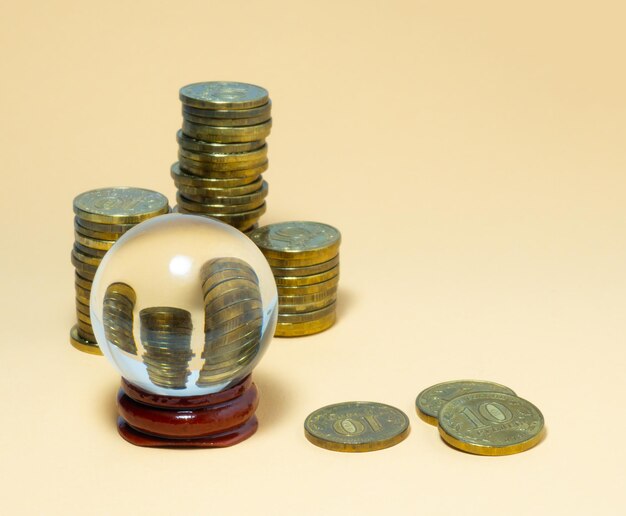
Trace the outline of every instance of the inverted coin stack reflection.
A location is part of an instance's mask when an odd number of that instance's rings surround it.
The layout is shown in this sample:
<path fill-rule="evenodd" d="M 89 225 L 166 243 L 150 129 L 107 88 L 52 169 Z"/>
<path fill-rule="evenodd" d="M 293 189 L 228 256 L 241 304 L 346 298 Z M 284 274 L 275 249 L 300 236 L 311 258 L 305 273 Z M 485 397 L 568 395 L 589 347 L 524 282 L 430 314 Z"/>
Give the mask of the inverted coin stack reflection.
<path fill-rule="evenodd" d="M 73 346 L 82 351 L 94 354 L 101 354 L 96 342 L 91 323 L 90 312 L 90 298 L 93 280 L 98 267 L 107 251 L 128 230 L 143 221 L 169 211 L 168 200 L 160 193 L 144 189 L 124 187 L 113 187 L 89 191 L 78 195 L 73 201 L 75 240 L 70 259 L 75 267 L 75 282 L 77 323 L 70 331 L 70 341 Z"/>
<path fill-rule="evenodd" d="M 273 224 L 256 229 L 249 235 L 266 257 L 274 275 L 279 295 L 279 313 L 275 336 L 282 337 L 304 336 L 320 332 L 331 327 L 336 320 L 336 304 L 339 276 L 339 247 L 341 239 L 339 231 L 331 226 L 315 222 L 294 221 Z"/>
<path fill-rule="evenodd" d="M 266 138 L 271 130 L 271 103 L 266 89 L 254 85 L 235 82 L 201 82 L 182 87 L 179 96 L 182 102 L 183 126 L 176 136 L 179 146 L 178 161 L 171 168 L 171 174 L 177 188 L 177 212 L 210 216 L 244 231 L 254 228 L 262 214 L 266 211 L 265 199 L 268 193 L 268 186 L 261 175 L 268 167 Z"/>
<path fill-rule="evenodd" d="M 183 309 L 172 307 L 152 307 L 140 311 L 140 334 L 145 353 L 142 358 L 147 370 L 150 380 L 156 385 L 172 389 L 182 389 L 186 387 L 187 380 L 190 374 L 189 363 L 194 354 L 191 349 L 191 339 L 193 328 L 190 312 Z"/>
<path fill-rule="evenodd" d="M 205 311 L 205 343 L 202 357 L 205 361 L 199 374 L 198 385 L 209 385 L 234 378 L 253 361 L 259 352 L 263 319 L 263 309 L 258 277 L 252 267 L 241 259 L 232 257 L 213 259 L 203 265 L 201 272 Z"/>

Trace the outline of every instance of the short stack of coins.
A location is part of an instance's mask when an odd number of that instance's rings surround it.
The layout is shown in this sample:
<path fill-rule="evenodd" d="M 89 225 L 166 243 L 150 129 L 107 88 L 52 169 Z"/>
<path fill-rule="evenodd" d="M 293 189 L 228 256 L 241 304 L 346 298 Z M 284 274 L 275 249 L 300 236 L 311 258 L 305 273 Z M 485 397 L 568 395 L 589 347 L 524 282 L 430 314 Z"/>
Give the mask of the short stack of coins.
<path fill-rule="evenodd" d="M 101 354 L 92 328 L 90 310 L 90 298 L 93 280 L 98 267 L 106 253 L 125 232 L 139 223 L 155 216 L 169 212 L 168 199 L 161 194 L 150 190 L 126 187 L 114 187 L 88 191 L 77 196 L 73 201 L 75 240 L 70 259 L 75 267 L 75 280 L 77 323 L 70 331 L 70 342 L 76 348 L 87 353 Z"/>
<path fill-rule="evenodd" d="M 278 291 L 279 311 L 275 337 L 291 337 L 315 334 L 331 327 L 336 320 L 336 304 L 339 276 L 339 247 L 342 237 L 336 228 L 322 223 L 295 221 L 273 224 L 258 228 L 249 235 L 265 256 L 273 272 Z"/>
<path fill-rule="evenodd" d="M 268 186 L 261 175 L 268 167 L 266 138 L 271 132 L 271 103 L 267 90 L 256 85 L 234 82 L 201 82 L 182 87 L 178 96 L 182 102 L 183 125 L 177 136 L 179 146 L 178 161 L 171 168 L 171 174 L 177 188 L 177 212 L 213 217 L 242 231 L 252 230 L 266 209 L 265 199 L 268 193 Z"/>
<path fill-rule="evenodd" d="M 191 341 L 193 329 L 191 313 L 184 309 L 173 307 L 153 307 L 144 309 L 139 312 L 140 326 L 140 338 L 146 353 L 142 357 L 150 379 L 155 385 L 171 389 L 184 389 L 190 374 L 189 364 L 194 355 L 191 349 Z"/>

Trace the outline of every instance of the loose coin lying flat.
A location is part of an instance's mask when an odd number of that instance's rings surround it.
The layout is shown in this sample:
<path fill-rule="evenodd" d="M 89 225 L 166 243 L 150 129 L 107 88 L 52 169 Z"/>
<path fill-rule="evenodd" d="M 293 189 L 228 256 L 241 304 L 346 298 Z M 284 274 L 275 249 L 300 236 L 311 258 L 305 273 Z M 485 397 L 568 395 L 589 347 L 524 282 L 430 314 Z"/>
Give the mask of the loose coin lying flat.
<path fill-rule="evenodd" d="M 439 432 L 444 441 L 456 448 L 474 454 L 495 456 L 513 454 L 528 450 L 540 442 L 544 433 L 544 419 L 539 409 L 529 402 L 514 395 L 492 392 L 476 392 L 457 397 L 446 403 L 439 412 Z"/>
<path fill-rule="evenodd" d="M 306 438 L 317 446 L 334 451 L 353 452 L 362 452 L 380 450 L 394 445 L 405 439 L 409 432 L 409 419 L 403 412 L 395 408 L 384 404 L 371 402 L 345 402 L 337 404 L 326 406 L 315 411 L 306 418 L 304 427 Z"/>
<path fill-rule="evenodd" d="M 493 382 L 474 380 L 459 380 L 440 383 L 425 389 L 416 397 L 416 410 L 419 417 L 427 423 L 437 426 L 439 412 L 442 406 L 449 401 L 461 395 L 476 392 L 497 392 L 515 395 L 514 391 L 507 387 Z"/>

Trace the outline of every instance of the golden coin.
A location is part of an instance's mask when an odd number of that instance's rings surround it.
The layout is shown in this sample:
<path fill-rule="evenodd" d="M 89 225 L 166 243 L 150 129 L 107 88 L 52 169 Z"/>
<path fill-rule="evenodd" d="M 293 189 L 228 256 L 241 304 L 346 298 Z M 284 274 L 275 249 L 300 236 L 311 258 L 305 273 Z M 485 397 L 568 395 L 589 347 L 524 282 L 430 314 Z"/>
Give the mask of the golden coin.
<path fill-rule="evenodd" d="M 179 163 L 175 162 L 170 169 L 170 174 L 177 186 L 184 185 L 190 187 L 212 189 L 237 187 L 250 184 L 258 180 L 260 176 L 241 177 L 233 178 L 232 177 L 222 178 L 204 177 L 188 173 L 181 168 Z"/>
<path fill-rule="evenodd" d="M 315 222 L 292 221 L 268 225 L 261 227 L 252 234 L 251 238 L 262 251 L 271 265 L 282 267 L 304 266 L 322 263 L 337 255 L 342 236 L 337 229 L 329 225 Z"/>
<path fill-rule="evenodd" d="M 124 224 L 106 224 L 94 222 L 75 217 L 75 220 L 81 228 L 85 228 L 94 232 L 99 233 L 103 233 L 122 234 L 137 225 L 136 223 Z M 110 238 L 111 241 L 115 239 Z"/>
<path fill-rule="evenodd" d="M 277 286 L 279 296 L 300 296 L 319 293 L 328 291 L 332 288 L 336 288 L 340 277 L 335 276 L 323 282 L 306 285 L 290 286 Z"/>
<path fill-rule="evenodd" d="M 84 246 L 90 247 L 94 249 L 98 249 L 107 251 L 112 247 L 115 241 L 93 239 L 85 236 L 75 231 L 75 240 Z"/>
<path fill-rule="evenodd" d="M 89 333 L 93 334 L 93 328 L 91 325 L 84 322 L 80 320 L 77 320 L 77 325 L 80 330 L 82 330 L 81 334 Z M 91 339 L 90 339 L 86 337 L 88 341 L 89 340 L 96 341 L 95 337 Z"/>
<path fill-rule="evenodd" d="M 335 302 L 337 298 L 336 292 L 315 301 L 296 303 L 289 304 L 283 301 L 279 298 L 279 305 L 278 309 L 279 315 L 284 314 L 296 314 L 318 310 L 327 306 Z"/>
<path fill-rule="evenodd" d="M 290 305 L 314 303 L 336 295 L 337 291 L 337 285 L 333 287 L 312 293 L 299 295 L 285 295 L 279 294 L 278 300 L 280 304 Z"/>
<path fill-rule="evenodd" d="M 183 114 L 188 114 L 205 118 L 229 119 L 246 118 L 250 118 L 268 115 L 271 113 L 271 108 L 272 104 L 269 100 L 268 102 L 258 107 L 247 109 L 207 109 L 194 107 L 183 104 L 182 107 Z"/>
<path fill-rule="evenodd" d="M 82 288 L 90 291 L 92 287 L 93 283 L 91 280 L 86 279 L 82 277 L 76 272 L 75 275 L 75 284 L 78 286 L 82 287 Z"/>
<path fill-rule="evenodd" d="M 347 452 L 363 452 L 379 450 L 395 445 L 405 439 L 409 432 L 409 418 L 399 409 L 384 404 L 369 402 L 345 402 L 320 408 L 312 413 L 306 418 L 304 427 L 306 438 L 315 445 L 329 450 Z"/>
<path fill-rule="evenodd" d="M 71 258 L 71 262 L 75 267 L 82 277 L 88 279 L 93 280 L 94 277 L 97 270 L 97 266 L 88 264 L 80 260 L 78 254 L 72 249 Z"/>
<path fill-rule="evenodd" d="M 219 143 L 247 142 L 264 139 L 271 133 L 272 121 L 271 119 L 264 123 L 245 127 L 215 127 L 197 124 L 183 119 L 182 128 L 183 133 L 195 139 Z"/>
<path fill-rule="evenodd" d="M 328 261 L 310 266 L 290 267 L 280 267 L 272 266 L 271 268 L 275 277 L 295 277 L 310 276 L 322 273 L 332 269 L 334 267 L 338 266 L 339 262 L 339 255 L 336 255 Z"/>
<path fill-rule="evenodd" d="M 236 214 L 201 214 L 204 216 L 208 216 L 232 225 L 244 225 L 247 223 L 253 223 L 266 212 L 266 205 L 264 202 L 260 207 L 250 211 Z M 178 208 L 179 213 L 189 213 L 189 212 L 179 207 Z"/>
<path fill-rule="evenodd" d="M 81 194 L 74 199 L 74 212 L 79 218 L 89 221 L 107 224 L 118 224 L 137 223 L 155 216 L 169 212 L 168 200 L 160 193 L 145 189 L 125 187 L 116 187 L 93 190 Z"/>
<path fill-rule="evenodd" d="M 257 161 L 264 161 L 267 157 L 268 148 L 266 144 L 259 148 L 248 152 L 224 154 L 220 154 L 192 151 L 180 148 L 178 152 L 187 158 L 195 161 L 208 162 L 217 164 L 242 163 Z"/>
<path fill-rule="evenodd" d="M 193 187 L 180 184 L 176 184 L 178 191 L 187 198 L 194 201 L 207 203 L 214 202 L 215 199 L 223 199 L 238 198 L 243 195 L 247 195 L 261 190 L 267 184 L 263 179 L 261 175 L 257 179 L 250 183 L 243 185 L 231 187 Z"/>
<path fill-rule="evenodd" d="M 317 274 L 301 276 L 274 276 L 278 287 L 297 287 L 317 284 L 339 276 L 339 265 L 336 266 L 326 271 Z"/>
<path fill-rule="evenodd" d="M 75 217 L 74 223 L 74 227 L 75 231 L 86 237 L 94 239 L 103 240 L 110 240 L 115 241 L 122 236 L 123 232 L 111 232 L 95 231 L 86 227 L 82 226 L 78 217 Z M 134 225 L 129 226 L 134 228 Z"/>
<path fill-rule="evenodd" d="M 92 258 L 97 258 L 101 260 L 103 258 L 107 251 L 99 249 L 96 249 L 86 246 L 76 241 L 74 243 L 74 247 L 76 251 L 84 255 L 86 255 Z"/>
<path fill-rule="evenodd" d="M 239 118 L 235 119 L 231 118 L 211 118 L 202 116 L 198 116 L 187 112 L 183 109 L 183 115 L 184 119 L 197 124 L 218 127 L 242 127 L 261 124 L 271 118 L 271 113 L 269 113 L 255 117 L 245 118 Z"/>
<path fill-rule="evenodd" d="M 190 84 L 182 87 L 179 92 L 179 97 L 182 103 L 189 106 L 206 109 L 225 110 L 249 109 L 264 105 L 269 102 L 269 96 L 267 90 L 259 86 L 246 83 L 227 81 L 210 81 Z"/>
<path fill-rule="evenodd" d="M 214 154 L 227 154 L 247 152 L 257 149 L 266 144 L 264 139 L 247 142 L 220 143 L 216 142 L 208 142 L 195 139 L 183 134 L 182 130 L 178 130 L 176 137 L 178 143 L 181 148 L 192 151 L 209 153 Z"/>
<path fill-rule="evenodd" d="M 336 303 L 331 303 L 331 304 L 320 309 L 308 312 L 289 314 L 278 314 L 278 322 L 285 324 L 291 324 L 313 322 L 321 320 L 323 318 L 336 312 Z"/>
<path fill-rule="evenodd" d="M 78 327 L 77 332 L 79 336 L 80 337 L 85 340 L 96 342 L 96 338 L 92 330 L 86 330 L 81 327 L 81 325 L 77 325 Z"/>
<path fill-rule="evenodd" d="M 254 156 L 250 156 L 245 159 L 239 159 L 216 161 L 207 158 L 208 154 L 203 155 L 199 153 L 190 152 L 183 149 L 178 149 L 179 161 L 181 157 L 186 161 L 190 161 L 197 167 L 202 167 L 208 171 L 227 171 L 254 168 L 264 163 L 267 159 L 267 152 L 257 152 Z"/>
<path fill-rule="evenodd" d="M 77 349 L 84 352 L 91 354 L 98 355 L 103 355 L 99 348 L 96 342 L 92 342 L 87 340 L 80 337 L 78 333 L 78 327 L 74 326 L 70 332 L 70 343 Z"/>
<path fill-rule="evenodd" d="M 516 395 L 510 388 L 496 383 L 477 380 L 456 380 L 437 384 L 427 388 L 420 392 L 416 399 L 416 410 L 419 417 L 427 423 L 437 426 L 439 411 L 444 404 L 460 395 L 477 392 L 496 392 Z"/>
<path fill-rule="evenodd" d="M 221 170 L 211 169 L 191 160 L 179 156 L 179 165 L 181 169 L 189 173 L 198 177 L 204 177 L 218 179 L 227 179 L 248 178 L 247 184 L 257 179 L 257 177 L 268 169 L 268 162 L 267 160 L 259 164 L 255 164 L 252 168 L 244 168 L 233 170 Z"/>
<path fill-rule="evenodd" d="M 518 453 L 528 450 L 540 442 L 544 434 L 544 418 L 538 408 L 531 403 L 514 395 L 492 392 L 477 392 L 459 396 L 449 401 L 439 410 L 439 432 L 444 441 L 456 448 L 473 454 L 497 456 Z"/>
<path fill-rule="evenodd" d="M 322 318 L 312 321 L 295 323 L 291 323 L 278 321 L 276 327 L 274 335 L 276 337 L 298 337 L 316 334 L 326 330 L 333 326 L 336 321 L 336 313 L 334 310 Z"/>

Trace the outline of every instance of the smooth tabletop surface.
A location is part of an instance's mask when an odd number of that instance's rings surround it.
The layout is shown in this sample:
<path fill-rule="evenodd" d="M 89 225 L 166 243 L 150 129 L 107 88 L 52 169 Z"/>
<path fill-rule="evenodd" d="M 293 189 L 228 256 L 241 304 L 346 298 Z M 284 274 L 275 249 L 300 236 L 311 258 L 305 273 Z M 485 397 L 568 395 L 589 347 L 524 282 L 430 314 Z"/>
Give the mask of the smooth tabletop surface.
<path fill-rule="evenodd" d="M 133 1 L 88 2 L 51 0 L 5 3 L 0 21 L 0 154 L 3 163 L 2 216 L 0 385 L 4 396 L 0 440 L 0 511 L 4 514 L 190 514 L 345 515 L 624 514 L 626 393 L 626 103 L 624 8 L 620 2 L 356 2 Z M 181 125 L 179 87 L 204 80 L 234 80 L 265 86 L 272 100 L 273 128 L 269 139 L 268 210 L 261 221 L 312 220 L 332 224 L 342 232 L 338 322 L 331 330 L 307 338 L 275 339 L 254 374 L 260 397 L 258 434 L 234 448 L 214 450 L 141 449 L 128 444 L 117 435 L 115 397 L 120 378 L 104 358 L 80 353 L 69 345 L 69 330 L 75 322 L 73 274 L 69 256 L 73 241 L 72 198 L 85 190 L 123 184 L 158 190 L 175 203 L 175 189 L 168 170 L 177 153 L 175 134 Z M 506 457 L 478 457 L 451 449 L 415 412 L 415 396 L 431 384 L 463 378 L 490 380 L 506 385 L 542 409 L 548 436 L 533 450 Z M 394 447 L 372 453 L 344 454 L 315 447 L 304 438 L 304 417 L 321 406 L 348 400 L 376 401 L 398 407 L 410 417 L 409 438 Z"/>

